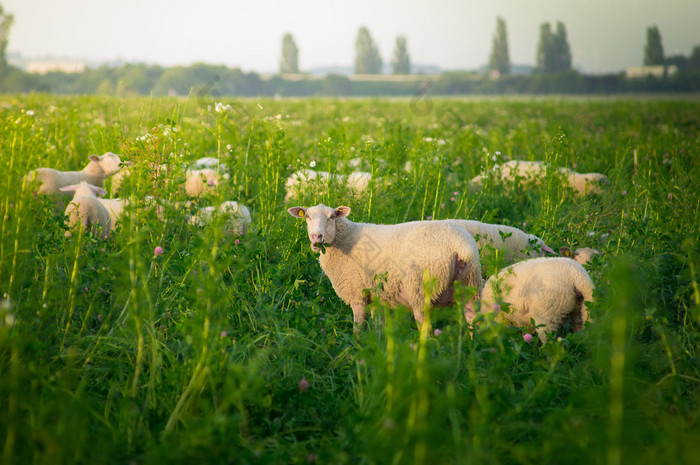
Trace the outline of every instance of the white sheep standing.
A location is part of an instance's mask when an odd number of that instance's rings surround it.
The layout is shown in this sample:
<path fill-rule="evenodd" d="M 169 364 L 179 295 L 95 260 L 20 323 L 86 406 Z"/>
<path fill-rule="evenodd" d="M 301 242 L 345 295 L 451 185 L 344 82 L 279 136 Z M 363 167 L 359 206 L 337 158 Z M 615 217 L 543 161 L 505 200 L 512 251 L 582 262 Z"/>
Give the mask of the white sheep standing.
<path fill-rule="evenodd" d="M 544 162 L 536 161 L 511 160 L 495 168 L 501 180 L 514 180 L 518 177 L 522 177 L 526 180 L 531 180 L 539 183 L 539 177 L 544 176 L 547 166 Z M 608 183 L 608 179 L 605 175 L 598 173 L 578 173 L 567 168 L 557 168 L 557 171 L 563 175 L 567 180 L 569 185 L 580 194 L 597 193 L 601 192 L 601 185 Z M 471 186 L 480 186 L 483 179 L 483 175 L 479 175 L 470 180 Z"/>
<path fill-rule="evenodd" d="M 124 209 L 129 203 L 128 199 L 119 199 L 121 198 L 108 199 L 98 198 L 98 201 L 105 207 L 108 212 L 110 216 L 110 229 L 115 230 L 117 226 L 119 220 L 123 213 Z"/>
<path fill-rule="evenodd" d="M 590 261 L 592 260 L 594 256 L 601 253 L 599 250 L 587 247 L 579 248 L 572 252 L 569 247 L 560 247 L 560 255 L 570 258 L 582 265 L 586 265 Z"/>
<path fill-rule="evenodd" d="M 345 185 L 356 194 L 360 194 L 366 190 L 372 178 L 371 173 L 362 171 L 355 171 L 347 175 L 343 174 L 331 174 L 325 171 L 317 171 L 309 169 L 304 169 L 291 174 L 287 179 L 285 183 L 286 194 L 285 198 L 285 202 L 297 197 L 300 193 L 316 184 L 320 188 L 326 189 L 325 183 L 328 179 Z"/>
<path fill-rule="evenodd" d="M 501 270 L 497 275 L 492 276 L 486 281 L 481 298 L 481 313 L 497 311 L 494 305 L 500 302 L 509 303 L 509 312 L 500 312 L 501 317 L 517 326 L 524 327 L 533 319 L 536 325 L 545 325 L 536 329 L 541 341 L 546 341 L 546 333 L 560 329 L 570 317 L 574 333 L 583 329 L 585 321 L 589 320 L 589 313 L 585 303 L 593 300 L 594 285 L 588 273 L 581 264 L 564 257 L 542 257 L 519 262 Z M 476 315 L 466 310 L 465 317 L 470 323 Z"/>
<path fill-rule="evenodd" d="M 111 228 L 111 218 L 109 212 L 96 196 L 99 195 L 105 195 L 106 191 L 100 187 L 88 184 L 85 180 L 77 184 L 59 188 L 62 192 L 69 193 L 73 193 L 73 198 L 66 208 L 65 212 L 69 229 L 73 229 L 79 225 L 83 227 L 86 231 L 90 231 L 95 234 L 99 233 L 104 239 L 109 236 Z M 66 236 L 71 235 L 67 231 Z"/>
<path fill-rule="evenodd" d="M 185 192 L 188 197 L 199 197 L 204 193 L 215 189 L 221 180 L 222 179 L 228 179 L 228 174 L 220 175 L 218 171 L 210 168 L 205 168 L 197 170 L 188 169 L 186 173 Z"/>
<path fill-rule="evenodd" d="M 57 206 L 62 206 L 65 199 L 70 195 L 72 191 L 67 193 L 60 189 L 64 187 L 78 184 L 84 181 L 95 186 L 102 187 L 105 178 L 118 172 L 121 168 L 121 161 L 119 156 L 111 152 L 108 152 L 100 156 L 94 155 L 89 155 L 87 166 L 80 171 L 61 171 L 50 168 L 38 168 L 28 173 L 25 179 L 30 182 L 37 180 L 40 184 L 38 193 L 46 195 L 53 195 L 56 201 Z"/>
<path fill-rule="evenodd" d="M 312 250 L 318 252 L 327 244 L 319 259 L 321 267 L 330 280 L 337 295 L 352 308 L 356 331 L 365 319 L 369 297 L 364 290 L 378 288 L 378 298 L 392 306 L 404 305 L 410 308 L 419 327 L 423 326 L 425 301 L 424 273 L 438 280 L 429 304 L 436 306 L 447 306 L 454 303 L 454 282 L 476 287 L 479 293 L 482 286 L 481 269 L 477 244 L 471 235 L 451 221 L 421 221 L 389 225 L 383 225 L 353 222 L 347 219 L 350 212 L 350 207 L 331 208 L 320 204 L 311 208 L 294 207 L 287 210 L 292 216 L 305 219 Z M 373 277 L 387 273 L 383 286 L 377 286 Z"/>
<path fill-rule="evenodd" d="M 482 261 L 484 256 L 490 253 L 489 249 L 484 249 L 485 244 L 490 244 L 493 248 L 502 252 L 507 263 L 511 263 L 515 261 L 531 257 L 537 257 L 544 256 L 546 252 L 556 254 L 553 249 L 547 246 L 542 239 L 534 235 L 526 233 L 518 228 L 504 225 L 492 224 L 471 220 L 457 220 L 452 220 L 465 229 L 477 240 L 481 253 Z M 504 240 L 502 236 L 508 236 Z"/>
<path fill-rule="evenodd" d="M 245 206 L 234 201 L 226 201 L 217 207 L 211 206 L 200 208 L 197 213 L 188 219 L 189 223 L 196 226 L 204 226 L 210 224 L 215 213 L 226 216 L 224 231 L 227 236 L 238 236 L 246 234 L 252 219 L 249 209 Z"/>

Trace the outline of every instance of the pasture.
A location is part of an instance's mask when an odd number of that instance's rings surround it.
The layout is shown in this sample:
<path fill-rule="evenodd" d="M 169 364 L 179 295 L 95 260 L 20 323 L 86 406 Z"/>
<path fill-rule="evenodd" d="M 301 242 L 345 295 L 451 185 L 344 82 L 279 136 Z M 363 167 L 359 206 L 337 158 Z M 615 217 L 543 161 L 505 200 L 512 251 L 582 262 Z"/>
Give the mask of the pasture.
<path fill-rule="evenodd" d="M 0 462 L 8 464 L 309 463 L 396 464 L 623 463 L 699 463 L 700 415 L 700 291 L 697 286 L 700 263 L 700 99 L 380 99 L 230 100 L 195 94 L 183 99 L 29 96 L 0 98 L 0 329 Z M 432 321 L 439 335 L 419 334 L 410 312 L 373 303 L 374 316 L 357 336 L 353 336 L 352 310 L 337 297 L 310 247 L 303 222 L 288 216 L 287 207 L 318 204 L 351 206 L 353 221 L 388 223 L 430 219 L 463 218 L 515 226 L 542 238 L 550 247 L 593 247 L 604 252 L 586 266 L 596 286 L 591 324 L 578 333 L 527 342 L 522 329 L 485 320 L 471 336 L 460 310 L 441 310 Z M 119 194 L 133 202 L 116 231 L 107 239 L 77 232 L 66 238 L 63 217 L 22 178 L 34 167 L 81 170 L 91 155 L 110 151 L 141 166 Z M 192 226 L 174 202 L 183 201 L 184 165 L 202 157 L 219 157 L 231 176 L 196 205 L 235 200 L 250 208 L 253 223 L 245 236 L 227 236 L 219 219 L 204 227 Z M 583 172 L 603 172 L 611 182 L 598 195 L 578 196 L 551 172 L 538 185 L 487 178 L 480 190 L 469 189 L 468 180 L 510 159 L 537 160 Z M 360 197 L 338 184 L 285 204 L 285 178 L 301 168 L 349 174 L 348 162 L 357 157 L 374 178 Z M 496 259 L 482 262 L 487 277 L 503 264 Z M 177 168 L 173 174 L 147 168 L 162 162 Z M 170 202 L 160 209 L 148 204 L 146 195 Z"/>

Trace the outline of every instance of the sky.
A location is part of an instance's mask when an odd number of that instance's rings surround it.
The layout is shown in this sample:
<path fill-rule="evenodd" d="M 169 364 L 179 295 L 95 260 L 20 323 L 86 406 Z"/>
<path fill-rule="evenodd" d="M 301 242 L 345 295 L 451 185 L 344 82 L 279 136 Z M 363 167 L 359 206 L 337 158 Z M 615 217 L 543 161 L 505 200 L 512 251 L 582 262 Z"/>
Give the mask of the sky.
<path fill-rule="evenodd" d="M 8 53 L 20 53 L 24 59 L 46 57 L 78 59 L 94 63 L 122 61 L 166 65 L 187 65 L 198 62 L 224 65 L 262 73 L 278 71 L 282 38 L 287 31 L 292 34 L 299 49 L 299 65 L 302 71 L 329 65 L 353 66 L 354 44 L 360 26 L 368 27 L 385 63 L 390 62 L 397 35 L 405 35 L 411 62 L 438 66 L 444 69 L 475 69 L 487 63 L 498 16 L 506 20 L 511 63 L 534 65 L 540 25 L 545 22 L 563 22 L 566 27 L 575 67 L 590 73 L 611 72 L 642 65 L 647 28 L 654 25 L 659 27 L 666 56 L 677 54 L 689 55 L 695 45 L 700 45 L 700 0 L 351 0 L 97 0 L 0 0 L 6 13 L 12 13 L 15 19 L 9 36 Z"/>

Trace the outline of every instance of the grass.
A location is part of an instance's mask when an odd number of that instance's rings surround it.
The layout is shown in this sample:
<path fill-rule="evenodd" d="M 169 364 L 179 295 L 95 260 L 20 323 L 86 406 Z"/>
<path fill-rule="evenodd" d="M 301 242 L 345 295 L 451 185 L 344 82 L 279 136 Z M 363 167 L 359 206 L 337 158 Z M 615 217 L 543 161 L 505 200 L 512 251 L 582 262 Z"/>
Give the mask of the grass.
<path fill-rule="evenodd" d="M 214 100 L 32 96 L 0 97 L 0 212 L 0 423 L 2 463 L 460 463 L 700 463 L 695 443 L 700 436 L 698 327 L 700 323 L 699 258 L 700 101 L 655 99 L 520 99 L 432 100 L 419 108 L 410 100 L 225 100 L 218 108 Z M 304 195 L 299 204 L 349 205 L 354 220 L 389 223 L 430 218 L 468 218 L 513 225 L 542 237 L 549 246 L 596 247 L 604 252 L 587 267 L 598 289 L 590 311 L 595 321 L 582 332 L 551 338 L 545 345 L 524 342 L 522 330 L 486 321 L 471 339 L 459 311 L 442 313 L 439 337 L 419 333 L 406 309 L 389 310 L 374 302 L 375 316 L 357 338 L 352 334 L 352 311 L 338 299 L 310 249 L 303 225 L 286 214 L 284 179 L 294 171 L 311 165 L 333 172 L 348 172 L 346 162 L 358 156 L 375 177 L 366 196 L 355 198 L 341 187 Z M 173 201 L 182 200 L 182 173 L 171 177 L 143 168 L 122 193 L 134 204 L 114 235 L 104 242 L 86 233 L 66 237 L 62 217 L 22 179 L 35 166 L 81 170 L 89 154 L 113 151 L 134 162 L 180 165 L 204 156 L 220 156 L 232 178 L 201 204 L 231 199 L 249 206 L 254 217 L 251 232 L 237 241 L 224 235 L 221 220 L 204 229 L 187 225 L 182 211 L 164 206 L 162 221 L 144 199 L 147 194 Z M 478 193 L 468 190 L 468 179 L 510 158 L 549 161 L 552 165 L 605 173 L 612 181 L 603 194 L 581 198 L 549 175 L 540 186 L 509 186 L 489 179 Z"/>

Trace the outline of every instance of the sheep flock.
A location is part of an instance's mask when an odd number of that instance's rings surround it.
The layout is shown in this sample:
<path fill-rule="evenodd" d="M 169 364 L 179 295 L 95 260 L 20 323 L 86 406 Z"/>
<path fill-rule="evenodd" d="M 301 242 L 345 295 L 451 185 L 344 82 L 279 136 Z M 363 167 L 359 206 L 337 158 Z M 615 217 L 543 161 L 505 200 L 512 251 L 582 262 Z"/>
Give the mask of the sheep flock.
<path fill-rule="evenodd" d="M 557 253 L 540 238 L 512 226 L 486 223 L 464 218 L 412 221 L 395 224 L 378 224 L 354 222 L 349 218 L 351 209 L 345 206 L 331 207 L 320 204 L 310 207 L 294 206 L 286 209 L 291 216 L 305 221 L 311 250 L 319 255 L 320 266 L 339 298 L 352 309 L 355 333 L 361 330 L 369 303 L 375 298 L 392 307 L 405 307 L 411 311 L 419 328 L 431 328 L 425 311 L 433 307 L 454 306 L 456 285 L 473 288 L 473 296 L 459 310 L 471 326 L 494 314 L 501 321 L 522 328 L 533 328 L 544 343 L 547 335 L 562 330 L 569 321 L 573 332 L 582 330 L 591 319 L 586 304 L 592 301 L 595 286 L 584 266 L 601 253 L 586 246 L 575 251 L 562 246 Z M 223 217 L 226 237 L 247 235 L 253 219 L 249 208 L 235 200 L 220 201 L 215 195 L 219 184 L 232 180 L 227 167 L 215 157 L 205 157 L 188 166 L 147 166 L 123 162 L 119 155 L 108 152 L 101 156 L 89 155 L 86 167 L 79 171 L 61 171 L 51 168 L 37 168 L 26 175 L 25 180 L 37 193 L 51 197 L 58 211 L 64 214 L 68 237 L 78 228 L 107 241 L 123 217 L 137 206 L 132 198 L 118 198 L 126 186 L 145 172 L 156 172 L 170 182 L 179 182 L 178 190 L 190 200 L 183 202 L 149 197 L 142 206 L 156 204 L 161 219 L 163 206 L 182 211 L 183 222 L 193 228 L 207 228 L 216 217 Z M 305 169 L 288 174 L 285 184 L 285 203 L 340 187 L 355 202 L 363 202 L 373 183 L 391 183 L 366 171 L 354 171 L 344 174 Z M 581 174 L 565 168 L 552 169 L 540 162 L 512 160 L 493 170 L 501 180 L 527 179 L 537 184 L 548 171 L 562 177 L 578 195 L 595 195 L 609 182 L 604 175 L 596 173 Z M 495 254 L 504 266 L 487 277 L 484 262 L 493 262 Z M 480 187 L 484 174 L 470 180 L 470 188 Z M 106 198 L 105 180 L 110 177 L 110 198 Z M 201 204 L 217 198 L 213 205 Z"/>

